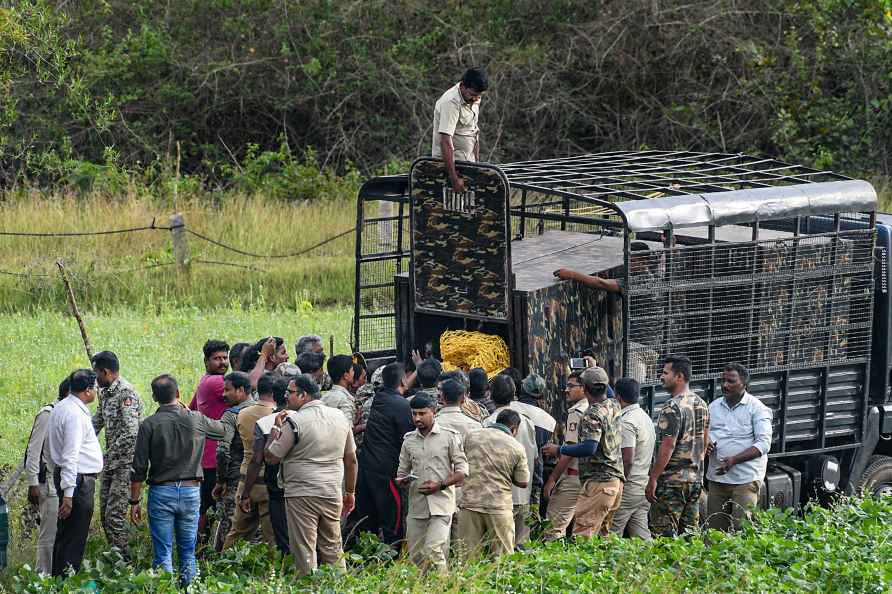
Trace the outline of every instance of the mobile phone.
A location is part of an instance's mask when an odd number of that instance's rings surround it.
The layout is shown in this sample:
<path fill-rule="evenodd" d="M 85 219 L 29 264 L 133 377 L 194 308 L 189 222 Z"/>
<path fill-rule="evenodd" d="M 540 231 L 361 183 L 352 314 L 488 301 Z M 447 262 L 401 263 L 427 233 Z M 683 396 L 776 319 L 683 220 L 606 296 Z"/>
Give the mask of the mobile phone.
<path fill-rule="evenodd" d="M 586 363 L 584 359 L 580 358 L 572 357 L 574 358 L 570 358 L 570 368 L 575 370 L 576 369 L 583 369 L 586 367 Z"/>
<path fill-rule="evenodd" d="M 418 476 L 413 474 L 409 474 L 401 478 L 401 480 L 406 481 L 410 483 L 413 482 L 418 479 Z"/>

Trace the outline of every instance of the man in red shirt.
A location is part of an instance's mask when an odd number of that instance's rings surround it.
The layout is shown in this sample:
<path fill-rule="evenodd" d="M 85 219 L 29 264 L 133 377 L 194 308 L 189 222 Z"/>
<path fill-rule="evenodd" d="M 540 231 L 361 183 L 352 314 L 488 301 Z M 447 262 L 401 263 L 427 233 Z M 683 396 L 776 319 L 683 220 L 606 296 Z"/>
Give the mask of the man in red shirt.
<path fill-rule="evenodd" d="M 199 382 L 189 406 L 190 410 L 197 410 L 210 419 L 219 420 L 229 406 L 223 396 L 224 386 L 224 376 L 229 368 L 229 345 L 224 341 L 208 339 L 203 348 L 206 372 Z M 202 458 L 203 478 L 201 488 L 201 498 L 199 524 L 199 539 L 205 543 L 210 534 L 206 513 L 208 509 L 215 506 L 215 501 L 212 496 L 212 491 L 216 481 L 216 451 L 218 442 L 207 438 Z"/>

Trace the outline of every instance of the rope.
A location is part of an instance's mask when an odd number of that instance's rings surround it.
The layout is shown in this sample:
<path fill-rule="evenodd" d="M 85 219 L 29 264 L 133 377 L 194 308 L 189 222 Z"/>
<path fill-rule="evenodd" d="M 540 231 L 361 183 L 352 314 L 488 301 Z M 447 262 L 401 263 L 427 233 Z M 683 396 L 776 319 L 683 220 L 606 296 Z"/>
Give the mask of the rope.
<path fill-rule="evenodd" d="M 119 234 L 152 230 L 161 230 L 168 231 L 186 226 L 185 225 L 167 226 L 160 226 L 155 224 L 155 219 L 153 218 L 151 224 L 147 226 L 90 232 L 63 232 L 41 233 L 28 232 L 0 231 L 0 236 L 31 237 L 45 238 L 58 237 L 72 237 L 99 236 Z"/>
<path fill-rule="evenodd" d="M 440 350 L 443 361 L 444 370 L 449 371 L 457 368 L 470 369 L 479 367 L 484 369 L 490 377 L 510 366 L 510 356 L 507 345 L 501 337 L 474 331 L 452 330 L 447 330 L 440 336 Z"/>
<path fill-rule="evenodd" d="M 355 231 L 354 227 L 297 252 L 282 254 L 261 254 L 249 252 L 229 245 L 201 234 L 186 227 L 186 232 L 200 239 L 238 254 L 245 256 L 257 258 L 278 259 L 298 257 L 303 255 L 338 239 Z"/>

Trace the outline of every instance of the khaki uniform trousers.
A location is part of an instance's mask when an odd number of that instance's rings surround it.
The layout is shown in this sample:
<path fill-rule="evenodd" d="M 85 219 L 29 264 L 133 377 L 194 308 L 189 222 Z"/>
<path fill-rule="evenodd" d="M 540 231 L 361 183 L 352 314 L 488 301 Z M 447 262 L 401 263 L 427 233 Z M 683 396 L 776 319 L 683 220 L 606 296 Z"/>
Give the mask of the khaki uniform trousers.
<path fill-rule="evenodd" d="M 732 526 L 734 530 L 739 530 L 742 519 L 749 518 L 752 509 L 756 507 L 758 503 L 761 481 L 756 481 L 740 484 L 729 484 L 710 481 L 707 499 L 707 517 L 709 527 L 718 530 L 728 531 Z"/>
<path fill-rule="evenodd" d="M 48 575 L 52 574 L 52 562 L 58 515 L 59 499 L 52 484 L 48 481 L 39 484 L 39 524 L 37 540 L 37 569 L 40 574 Z"/>
<path fill-rule="evenodd" d="M 531 504 L 513 504 L 513 513 L 515 536 L 514 540 L 515 547 L 528 542 L 531 530 L 526 521 L 530 514 Z"/>
<path fill-rule="evenodd" d="M 645 496 L 644 491 L 639 488 L 637 490 L 624 486 L 619 508 L 615 513 L 610 528 L 610 532 L 622 537 L 627 529 L 629 537 L 637 537 L 651 541 L 652 537 L 649 527 L 649 513 L 650 505 Z"/>
<path fill-rule="evenodd" d="M 572 475 L 564 474 L 556 483 L 548 502 L 546 517 L 550 524 L 543 536 L 544 541 L 551 541 L 560 539 L 566 536 L 567 529 L 572 521 L 576 510 L 577 502 L 581 487 L 578 475 Z"/>
<path fill-rule="evenodd" d="M 574 536 L 593 537 L 596 533 L 604 536 L 608 535 L 612 519 L 621 502 L 623 487 L 623 482 L 619 479 L 605 482 L 599 482 L 592 480 L 588 480 L 582 485 L 577 503 Z"/>
<path fill-rule="evenodd" d="M 513 513 L 511 509 L 493 513 L 486 513 L 462 509 L 459 515 L 459 535 L 461 543 L 461 549 L 466 556 L 478 556 L 487 546 L 492 557 L 497 558 L 502 555 L 511 554 L 514 549 L 515 525 Z"/>
<path fill-rule="evenodd" d="M 252 538 L 260 526 L 264 542 L 272 547 L 276 545 L 275 536 L 269 512 L 269 499 L 266 484 L 255 484 L 250 494 L 251 507 L 248 513 L 244 512 L 239 503 L 244 490 L 244 482 L 240 480 L 236 494 L 236 506 L 231 522 L 230 529 L 225 538 L 223 545 L 223 550 L 229 549 L 239 540 Z"/>
<path fill-rule="evenodd" d="M 342 500 L 310 496 L 285 497 L 290 548 L 295 560 L 295 566 L 299 575 L 304 577 L 317 569 L 317 550 L 319 563 L 336 565 L 343 570 L 347 569 L 342 547 L 340 518 L 342 509 Z"/>
<path fill-rule="evenodd" d="M 407 517 L 406 522 L 406 530 L 409 558 L 414 564 L 424 568 L 432 566 L 445 572 L 449 547 L 452 516 L 435 516 L 420 518 Z"/>

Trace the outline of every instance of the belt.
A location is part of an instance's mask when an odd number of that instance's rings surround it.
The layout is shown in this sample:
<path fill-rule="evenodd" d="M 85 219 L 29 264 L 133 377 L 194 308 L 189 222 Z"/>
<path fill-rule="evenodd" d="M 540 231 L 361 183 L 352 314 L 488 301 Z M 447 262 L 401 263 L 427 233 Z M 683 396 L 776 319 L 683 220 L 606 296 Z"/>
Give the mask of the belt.
<path fill-rule="evenodd" d="M 92 478 L 94 479 L 98 478 L 99 474 L 100 473 L 79 473 L 78 472 L 79 476 Z"/>
<path fill-rule="evenodd" d="M 184 479 L 182 480 L 178 480 L 166 481 L 154 483 L 155 486 L 169 486 L 192 487 L 198 487 L 201 485 L 201 481 L 193 479 Z"/>
<path fill-rule="evenodd" d="M 567 468 L 566 470 L 566 474 L 570 476 L 578 476 L 579 474 L 579 470 L 577 469 L 571 468 Z"/>

